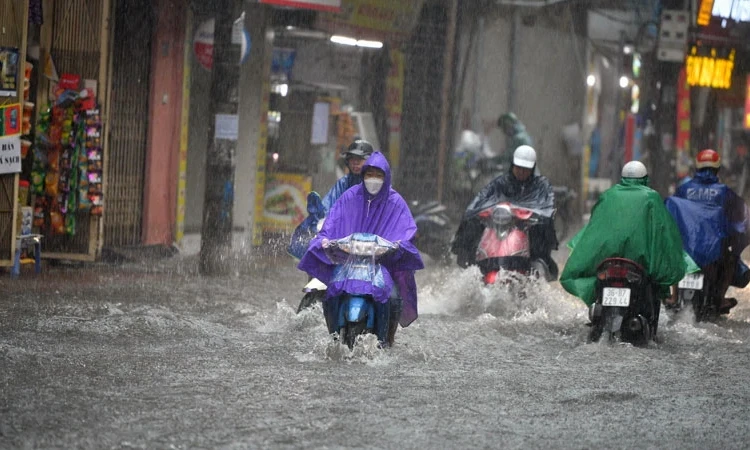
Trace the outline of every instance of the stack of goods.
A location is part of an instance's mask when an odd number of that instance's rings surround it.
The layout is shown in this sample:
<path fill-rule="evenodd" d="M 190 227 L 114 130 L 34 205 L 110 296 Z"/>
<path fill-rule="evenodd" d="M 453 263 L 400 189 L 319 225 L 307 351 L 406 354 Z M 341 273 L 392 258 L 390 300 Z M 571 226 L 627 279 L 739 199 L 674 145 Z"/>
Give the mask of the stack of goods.
<path fill-rule="evenodd" d="M 76 231 L 76 215 L 79 211 L 97 215 L 102 215 L 102 154 L 101 121 L 99 110 L 91 107 L 90 97 L 72 89 L 58 95 L 57 100 L 41 115 L 37 129 L 37 145 L 34 151 L 32 170 L 32 192 L 35 196 L 34 205 L 34 226 L 41 232 L 56 235 L 74 235 Z"/>
<path fill-rule="evenodd" d="M 90 211 L 91 215 L 102 216 L 103 200 L 102 180 L 103 166 L 103 153 L 101 135 L 101 117 L 98 109 L 93 110 L 87 110 L 85 122 L 86 127 L 85 146 L 85 153 L 81 152 L 79 159 L 80 182 L 79 187 L 79 209 L 83 211 Z"/>

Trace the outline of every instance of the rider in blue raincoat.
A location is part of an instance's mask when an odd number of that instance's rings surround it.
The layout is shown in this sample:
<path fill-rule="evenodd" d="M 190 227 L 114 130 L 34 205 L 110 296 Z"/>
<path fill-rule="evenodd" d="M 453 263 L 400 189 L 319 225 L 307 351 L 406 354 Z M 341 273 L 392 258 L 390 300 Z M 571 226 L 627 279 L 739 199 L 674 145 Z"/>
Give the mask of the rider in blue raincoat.
<path fill-rule="evenodd" d="M 350 188 L 362 182 L 362 177 L 361 172 L 365 161 L 374 151 L 372 146 L 367 140 L 356 139 L 348 148 L 344 156 L 349 173 L 339 179 L 324 197 L 322 203 L 326 214 L 342 194 Z"/>
<path fill-rule="evenodd" d="M 674 196 L 667 199 L 666 206 L 675 219 L 681 233 L 685 250 L 704 271 L 708 266 L 718 268 L 719 285 L 715 296 L 722 302 L 718 305 L 720 312 L 726 313 L 737 304 L 736 299 L 724 297 L 729 286 L 745 287 L 750 280 L 750 271 L 740 258 L 741 251 L 748 245 L 748 219 L 747 208 L 743 200 L 727 186 L 719 181 L 718 172 L 721 166 L 720 154 L 711 149 L 705 149 L 698 153 L 695 163 L 696 171 L 693 177 L 679 186 Z M 670 304 L 677 299 L 673 295 Z"/>
<path fill-rule="evenodd" d="M 402 197 L 391 186 L 391 170 L 386 158 L 379 152 L 375 152 L 368 158 L 361 172 L 365 174 L 363 182 L 347 190 L 331 208 L 321 230 L 311 242 L 297 268 L 328 285 L 326 304 L 330 306 L 332 299 L 348 291 L 373 295 L 375 301 L 380 303 L 391 302 L 391 316 L 400 319 L 391 321 L 392 325 L 388 338 L 391 345 L 398 323 L 405 327 L 417 318 L 417 292 L 414 272 L 424 267 L 420 254 L 412 242 L 417 228 L 408 206 Z M 325 242 L 342 238 L 358 232 L 375 234 L 399 245 L 399 249 L 380 262 L 390 276 L 383 280 L 385 286 L 375 286 L 355 280 L 336 280 L 334 276 L 335 265 L 328 257 L 324 249 Z M 388 297 L 395 285 L 402 301 Z M 370 172 L 381 172 L 382 182 L 370 178 Z M 332 318 L 325 314 L 331 331 Z M 403 310 L 397 310 L 400 302 Z M 331 309 L 324 306 L 324 311 Z"/>
<path fill-rule="evenodd" d="M 306 250 L 311 239 L 316 235 L 319 221 L 323 219 L 334 204 L 342 194 L 350 188 L 362 182 L 361 171 L 365 161 L 373 152 L 373 147 L 367 140 L 356 139 L 348 148 L 344 156 L 349 173 L 340 178 L 321 200 L 317 192 L 311 192 L 307 198 L 308 217 L 294 230 L 287 252 L 299 260 Z"/>

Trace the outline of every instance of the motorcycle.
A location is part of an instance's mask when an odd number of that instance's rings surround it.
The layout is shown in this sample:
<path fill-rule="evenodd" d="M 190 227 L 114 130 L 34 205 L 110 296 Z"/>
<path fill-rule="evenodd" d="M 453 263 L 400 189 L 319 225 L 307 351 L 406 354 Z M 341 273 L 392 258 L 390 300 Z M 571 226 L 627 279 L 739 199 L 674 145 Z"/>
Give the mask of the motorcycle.
<path fill-rule="evenodd" d="M 722 301 L 723 293 L 718 292 L 725 270 L 735 270 L 724 266 L 729 246 L 729 230 L 721 207 L 708 205 L 682 198 L 672 196 L 667 198 L 665 205 L 675 219 L 682 236 L 685 249 L 701 270 L 687 275 L 677 285 L 677 300 L 674 305 L 666 304 L 666 308 L 676 313 L 691 305 L 697 322 L 716 320 L 721 314 L 725 314 L 729 311 L 718 308 Z M 741 286 L 744 284 L 733 279 L 732 285 Z M 744 246 L 738 250 L 741 252 Z"/>
<path fill-rule="evenodd" d="M 715 319 L 719 314 L 714 301 L 710 293 L 712 282 L 705 279 L 705 275 L 701 272 L 687 274 L 678 284 L 677 302 L 673 305 L 667 305 L 668 309 L 678 313 L 689 305 L 691 306 L 694 312 L 696 322 Z"/>
<path fill-rule="evenodd" d="M 311 240 L 322 228 L 325 219 L 325 215 L 321 199 L 318 193 L 313 191 L 308 194 L 307 199 L 307 205 L 308 217 L 297 227 L 292 235 L 287 252 L 297 260 L 301 259 L 308 247 Z M 297 311 L 298 315 L 303 310 L 312 306 L 325 298 L 327 288 L 325 284 L 314 278 L 309 280 L 303 289 L 304 294 L 298 306 Z"/>
<path fill-rule="evenodd" d="M 483 275 L 484 284 L 494 284 L 497 280 L 500 269 L 516 272 L 525 275 L 532 275 L 540 278 L 551 279 L 550 271 L 544 261 L 531 258 L 531 249 L 528 231 L 530 227 L 538 224 L 546 218 L 550 218 L 553 212 L 531 209 L 515 205 L 509 202 L 501 202 L 482 209 L 477 213 L 477 217 L 485 227 L 478 244 L 475 259 Z"/>
<path fill-rule="evenodd" d="M 391 298 L 383 303 L 376 300 L 373 293 L 387 288 L 386 280 L 391 278 L 386 269 L 379 263 L 382 257 L 399 248 L 398 243 L 393 243 L 374 234 L 366 233 L 355 233 L 343 238 L 322 243 L 328 258 L 336 264 L 331 285 L 340 284 L 344 293 L 335 297 L 326 299 L 323 304 L 324 313 L 329 332 L 335 335 L 351 349 L 355 344 L 358 336 L 369 333 L 376 335 L 381 345 L 387 342 L 389 327 L 397 322 L 400 312 L 398 300 Z"/>
<path fill-rule="evenodd" d="M 643 267 L 631 260 L 623 258 L 607 258 L 597 267 L 596 300 L 589 306 L 589 317 L 591 325 L 588 341 L 597 342 L 604 335 L 611 341 L 629 342 L 635 345 L 645 345 L 656 336 L 661 305 L 657 295 L 657 287 L 651 283 Z"/>
<path fill-rule="evenodd" d="M 434 200 L 424 203 L 416 201 L 409 202 L 410 209 L 415 222 L 417 226 L 417 232 L 415 235 L 414 243 L 417 248 L 434 260 L 440 262 L 446 262 L 450 256 L 450 242 L 452 238 L 454 227 L 450 218 L 447 213 L 447 207 L 439 202 Z"/>

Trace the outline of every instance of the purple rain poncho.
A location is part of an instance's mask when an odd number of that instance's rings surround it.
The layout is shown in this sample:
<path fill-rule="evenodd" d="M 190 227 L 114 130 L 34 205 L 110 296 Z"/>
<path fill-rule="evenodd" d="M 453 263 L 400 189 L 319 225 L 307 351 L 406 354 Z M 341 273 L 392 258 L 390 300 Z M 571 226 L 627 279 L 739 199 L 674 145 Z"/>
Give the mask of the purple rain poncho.
<path fill-rule="evenodd" d="M 339 295 L 346 291 L 373 295 L 376 301 L 383 303 L 388 300 L 388 295 L 384 295 L 380 292 L 390 292 L 395 281 L 403 301 L 403 308 L 399 324 L 406 327 L 418 317 L 416 284 L 413 272 L 424 267 L 420 254 L 412 242 L 417 229 L 416 225 L 406 202 L 391 186 L 391 171 L 386 158 L 379 152 L 375 152 L 367 160 L 362 170 L 363 175 L 369 166 L 385 171 L 384 185 L 375 196 L 366 191 L 363 183 L 354 186 L 345 192 L 332 207 L 321 230 L 312 241 L 299 263 L 298 268 L 328 285 L 327 297 L 331 298 Z M 375 290 L 371 284 L 355 280 L 331 283 L 334 267 L 322 247 L 322 239 L 333 240 L 343 238 L 355 232 L 372 233 L 390 241 L 399 243 L 399 249 L 381 260 L 382 266 L 386 268 L 392 278 L 385 290 Z"/>

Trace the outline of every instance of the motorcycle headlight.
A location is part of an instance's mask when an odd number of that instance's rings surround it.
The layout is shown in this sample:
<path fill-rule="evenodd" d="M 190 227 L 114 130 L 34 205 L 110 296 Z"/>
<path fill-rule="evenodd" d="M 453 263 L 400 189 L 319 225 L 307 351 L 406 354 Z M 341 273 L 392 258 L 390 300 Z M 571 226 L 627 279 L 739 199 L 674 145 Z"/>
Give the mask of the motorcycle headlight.
<path fill-rule="evenodd" d="M 512 221 L 513 217 L 510 209 L 502 206 L 498 206 L 493 210 L 492 215 L 492 219 L 494 223 L 501 227 L 509 225 Z"/>
<path fill-rule="evenodd" d="M 355 255 L 362 256 L 374 255 L 376 248 L 376 243 L 372 242 L 354 241 L 352 247 L 351 253 Z"/>

